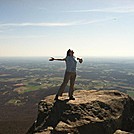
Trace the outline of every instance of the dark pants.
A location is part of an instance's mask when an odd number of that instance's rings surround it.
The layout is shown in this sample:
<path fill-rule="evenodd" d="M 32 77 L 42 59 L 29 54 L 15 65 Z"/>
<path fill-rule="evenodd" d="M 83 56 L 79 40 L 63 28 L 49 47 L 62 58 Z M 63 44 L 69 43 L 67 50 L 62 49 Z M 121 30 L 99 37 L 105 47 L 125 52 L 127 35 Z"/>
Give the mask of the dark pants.
<path fill-rule="evenodd" d="M 57 94 L 58 96 L 62 96 L 62 94 L 64 91 L 65 87 L 66 87 L 69 80 L 70 80 L 70 84 L 69 93 L 69 97 L 73 96 L 74 89 L 74 85 L 76 77 L 76 72 L 65 72 L 63 83 L 61 85 L 59 90 Z"/>

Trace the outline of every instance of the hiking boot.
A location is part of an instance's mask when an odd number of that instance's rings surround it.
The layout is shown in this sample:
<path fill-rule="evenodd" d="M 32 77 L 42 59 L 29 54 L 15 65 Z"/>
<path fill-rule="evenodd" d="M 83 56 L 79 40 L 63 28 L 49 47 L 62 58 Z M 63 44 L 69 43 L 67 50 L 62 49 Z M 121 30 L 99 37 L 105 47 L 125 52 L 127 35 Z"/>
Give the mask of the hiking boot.
<path fill-rule="evenodd" d="M 72 96 L 68 98 L 70 99 L 68 100 L 74 100 L 76 99 Z"/>

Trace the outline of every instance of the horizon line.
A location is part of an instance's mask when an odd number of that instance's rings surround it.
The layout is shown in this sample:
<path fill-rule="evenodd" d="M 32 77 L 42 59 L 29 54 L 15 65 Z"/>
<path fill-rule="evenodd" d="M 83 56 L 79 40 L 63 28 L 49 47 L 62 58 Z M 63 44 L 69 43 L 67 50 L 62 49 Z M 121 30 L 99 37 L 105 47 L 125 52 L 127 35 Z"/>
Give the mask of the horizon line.
<path fill-rule="evenodd" d="M 45 58 L 58 57 L 65 57 L 63 56 L 58 55 L 60 56 L 57 55 L 56 57 L 56 55 L 52 56 L 0 56 L 0 58 Z M 79 56 L 82 57 L 87 58 L 91 57 L 100 58 L 134 58 L 134 56 L 96 56 L 90 55 L 92 56 Z M 77 57 L 76 55 L 75 57 Z"/>

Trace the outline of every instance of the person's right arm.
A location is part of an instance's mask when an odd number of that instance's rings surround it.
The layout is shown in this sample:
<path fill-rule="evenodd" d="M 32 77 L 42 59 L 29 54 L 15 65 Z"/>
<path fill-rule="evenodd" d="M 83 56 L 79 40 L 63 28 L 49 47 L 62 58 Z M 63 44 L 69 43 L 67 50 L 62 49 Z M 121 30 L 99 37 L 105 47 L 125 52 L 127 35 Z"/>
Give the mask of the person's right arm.
<path fill-rule="evenodd" d="M 57 59 L 52 57 L 48 60 L 51 61 L 55 61 L 53 60 L 61 61 L 65 61 L 65 58 L 61 59 L 63 58 L 58 59 L 60 58 Z"/>

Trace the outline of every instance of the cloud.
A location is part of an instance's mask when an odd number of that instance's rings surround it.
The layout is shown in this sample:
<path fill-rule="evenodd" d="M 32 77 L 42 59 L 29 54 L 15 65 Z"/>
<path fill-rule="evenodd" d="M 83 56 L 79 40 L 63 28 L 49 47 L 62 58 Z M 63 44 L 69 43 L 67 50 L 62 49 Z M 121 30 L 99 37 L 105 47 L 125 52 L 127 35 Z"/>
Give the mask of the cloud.
<path fill-rule="evenodd" d="M 95 23 L 102 22 L 110 20 L 113 20 L 114 18 L 115 17 L 111 18 L 100 19 L 92 20 L 81 20 L 72 22 L 60 23 L 4 23 L 0 24 L 0 28 L 1 30 L 5 28 L 18 27 L 62 27 L 71 26 L 82 25 L 91 24 Z"/>
<path fill-rule="evenodd" d="M 41 7 L 37 8 L 40 10 L 44 10 L 47 11 L 47 8 Z"/>
<path fill-rule="evenodd" d="M 16 36 L 13 35 L 11 36 L 0 36 L 0 39 L 21 39 L 26 38 L 24 39 L 32 38 L 36 39 L 34 38 L 44 38 L 48 36 L 46 35 L 28 35 L 24 36 L 26 35 L 20 36 L 18 36 L 14 35 Z"/>
<path fill-rule="evenodd" d="M 116 17 L 112 17 L 110 18 L 98 19 L 94 20 L 90 20 L 80 21 L 82 22 L 78 25 L 84 25 L 91 24 L 104 22 L 112 20 L 116 19 L 114 18 Z"/>
<path fill-rule="evenodd" d="M 55 27 L 59 26 L 57 27 L 64 26 L 69 26 L 74 24 L 74 22 L 66 23 L 32 23 L 26 22 L 28 23 L 6 23 L 2 24 L 4 23 L 0 24 L 0 27 L 24 27 L 29 26 L 42 27 Z"/>
<path fill-rule="evenodd" d="M 97 12 L 110 13 L 134 13 L 134 7 L 112 7 L 114 8 L 109 8 L 97 9 L 83 10 L 79 10 L 65 11 L 67 12 L 76 13 L 80 13 L 93 12 Z"/>

